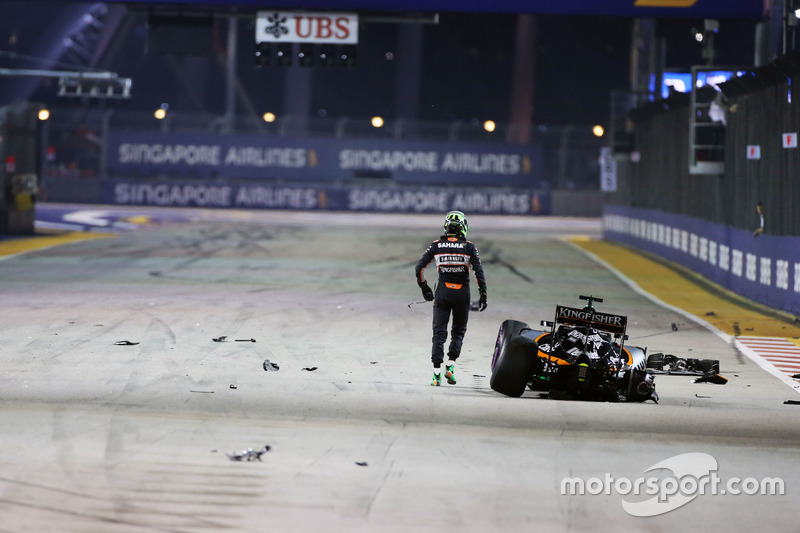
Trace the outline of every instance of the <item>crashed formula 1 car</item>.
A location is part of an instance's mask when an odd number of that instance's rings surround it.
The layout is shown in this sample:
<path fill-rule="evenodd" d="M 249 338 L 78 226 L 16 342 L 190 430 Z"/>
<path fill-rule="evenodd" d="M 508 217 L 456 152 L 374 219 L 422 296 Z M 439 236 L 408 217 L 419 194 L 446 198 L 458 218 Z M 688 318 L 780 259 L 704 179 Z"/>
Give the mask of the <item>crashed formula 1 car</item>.
<path fill-rule="evenodd" d="M 654 372 L 647 369 L 646 349 L 633 346 L 625 346 L 627 322 L 627 316 L 597 312 L 592 304 L 604 300 L 591 296 L 578 296 L 588 302 L 584 308 L 578 308 L 556 305 L 554 321 L 541 321 L 542 330 L 530 328 L 526 323 L 515 320 L 505 320 L 500 327 L 492 360 L 491 389 L 511 397 L 520 397 L 527 387 L 535 391 L 547 391 L 550 398 L 607 401 L 658 402 L 654 380 Z"/>

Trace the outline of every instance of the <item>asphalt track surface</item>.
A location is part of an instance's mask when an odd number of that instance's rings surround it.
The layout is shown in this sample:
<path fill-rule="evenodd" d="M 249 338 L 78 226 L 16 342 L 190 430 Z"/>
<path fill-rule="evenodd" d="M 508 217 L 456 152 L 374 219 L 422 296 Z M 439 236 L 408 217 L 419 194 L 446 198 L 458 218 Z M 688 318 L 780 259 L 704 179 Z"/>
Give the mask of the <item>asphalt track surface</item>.
<path fill-rule="evenodd" d="M 421 304 L 412 268 L 441 225 L 440 216 L 128 209 L 41 206 L 52 216 L 41 228 L 118 230 L 120 234 L 73 233 L 0 241 L 0 290 L 3 324 L 0 334 L 0 531 L 118 532 L 295 531 L 797 531 L 797 505 L 800 486 L 800 408 L 796 382 L 742 347 L 735 334 L 778 336 L 796 345 L 800 333 L 789 318 L 755 309 L 623 248 L 599 242 L 599 220 L 470 216 L 470 238 L 480 249 L 489 287 L 489 309 L 471 314 L 455 386 L 430 387 L 431 304 Z M 510 317 L 533 324 L 552 317 L 555 304 L 580 305 L 578 293 L 604 297 L 599 309 L 629 316 L 629 343 L 684 357 L 719 359 L 728 385 L 698 384 L 689 376 L 657 376 L 660 403 L 622 404 L 556 401 L 530 391 L 521 398 L 506 398 L 489 389 L 490 360 L 500 322 Z M 785 494 L 756 495 L 693 491 L 687 482 L 682 494 L 666 497 L 667 482 L 692 477 L 652 466 L 689 452 L 713 456 L 723 484 L 780 477 Z M 644 518 L 630 515 L 622 505 L 654 496 L 626 492 L 619 479 L 635 480 L 660 475 L 661 512 Z M 596 494 L 561 494 L 564 478 L 584 479 Z M 229 455 L 270 445 L 259 461 L 232 461 Z M 265 359 L 280 369 L 264 371 Z M 667 504 L 685 502 L 667 513 Z"/>

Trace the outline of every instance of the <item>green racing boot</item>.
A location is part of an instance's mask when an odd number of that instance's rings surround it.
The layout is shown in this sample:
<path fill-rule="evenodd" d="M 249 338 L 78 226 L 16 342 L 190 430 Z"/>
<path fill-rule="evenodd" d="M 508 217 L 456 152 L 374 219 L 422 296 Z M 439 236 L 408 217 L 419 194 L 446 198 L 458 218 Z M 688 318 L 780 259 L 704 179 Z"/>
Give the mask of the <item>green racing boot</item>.
<path fill-rule="evenodd" d="M 431 381 L 431 386 L 440 386 L 441 382 L 441 373 L 434 373 L 433 376 L 432 383 Z"/>
<path fill-rule="evenodd" d="M 452 385 L 456 384 L 456 381 L 454 373 L 454 365 L 447 365 L 446 368 L 445 377 L 448 383 Z"/>

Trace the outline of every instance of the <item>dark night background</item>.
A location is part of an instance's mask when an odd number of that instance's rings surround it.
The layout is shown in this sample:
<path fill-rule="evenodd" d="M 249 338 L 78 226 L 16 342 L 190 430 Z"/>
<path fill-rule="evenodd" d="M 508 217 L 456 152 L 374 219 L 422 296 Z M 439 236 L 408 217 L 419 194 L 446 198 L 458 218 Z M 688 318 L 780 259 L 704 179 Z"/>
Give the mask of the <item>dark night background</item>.
<path fill-rule="evenodd" d="M 531 67 L 534 72 L 534 124 L 592 124 L 608 122 L 610 91 L 630 88 L 632 18 L 606 16 L 538 15 L 535 57 Z M 441 13 L 438 24 L 424 24 L 418 119 L 443 121 L 508 120 L 512 82 L 516 16 L 508 14 L 473 14 Z M 166 102 L 172 111 L 224 113 L 224 62 L 226 22 L 219 18 L 214 25 L 214 54 L 208 57 L 167 56 L 147 54 L 146 15 L 127 13 L 128 20 L 94 65 L 134 79 L 133 99 L 128 103 L 98 103 L 149 111 Z M 367 117 L 379 114 L 391 119 L 395 117 L 397 92 L 404 89 L 395 80 L 395 65 L 402 50 L 398 48 L 398 24 L 362 24 L 355 68 L 313 66 L 312 115 L 332 117 Z M 53 27 L 63 22 L 78 6 L 61 2 L 0 1 L 0 67 L 14 68 L 84 69 L 79 57 L 51 38 Z M 287 67 L 275 65 L 254 69 L 253 23 L 243 18 L 239 22 L 237 75 L 252 104 L 251 112 L 280 111 Z M 702 27 L 702 20 L 666 19 L 658 21 L 658 31 L 667 41 L 666 69 L 688 69 L 689 65 L 702 64 L 701 45 L 692 38 L 692 28 Z M 722 21 L 717 41 L 717 65 L 752 65 L 755 21 Z M 32 96 L 50 105 L 78 105 L 56 97 L 56 80 L 44 80 Z M 18 95 L 19 79 L 3 78 L 0 105 L 4 105 Z M 16 53 L 39 57 L 57 55 L 60 63 L 46 64 L 12 56 Z M 250 110 L 239 103 L 237 113 L 246 113 Z"/>

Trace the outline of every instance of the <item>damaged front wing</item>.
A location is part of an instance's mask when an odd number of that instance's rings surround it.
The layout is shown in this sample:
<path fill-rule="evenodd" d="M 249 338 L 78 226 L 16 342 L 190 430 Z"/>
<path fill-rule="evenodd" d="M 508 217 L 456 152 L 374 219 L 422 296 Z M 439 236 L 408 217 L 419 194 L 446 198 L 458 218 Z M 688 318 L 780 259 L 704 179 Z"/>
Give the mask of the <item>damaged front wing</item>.
<path fill-rule="evenodd" d="M 719 360 L 710 359 L 688 358 L 681 358 L 671 354 L 657 353 L 653 353 L 647 357 L 647 369 L 655 374 L 693 376 L 698 376 L 694 383 L 705 383 L 726 384 L 728 380 L 719 374 Z"/>

